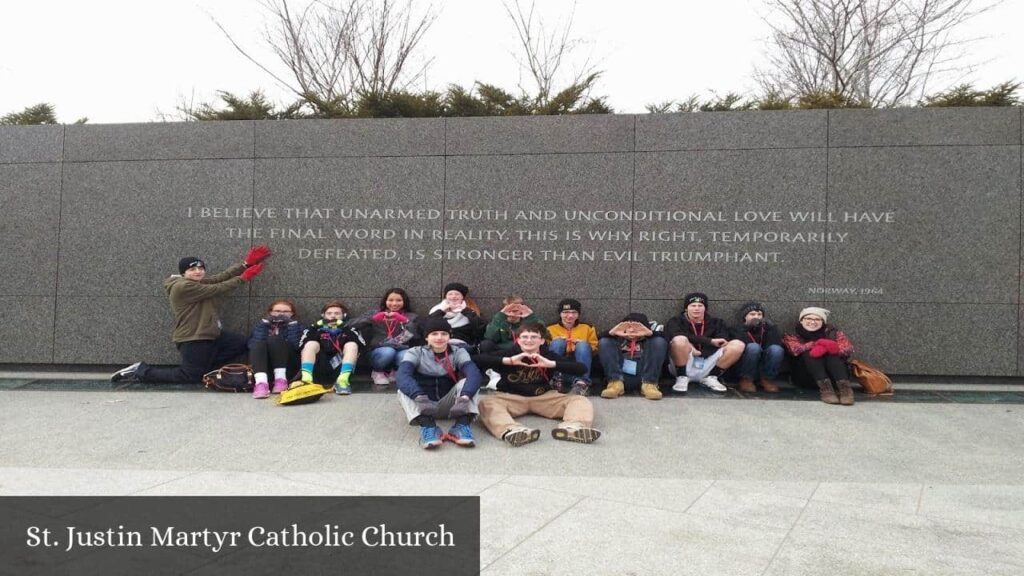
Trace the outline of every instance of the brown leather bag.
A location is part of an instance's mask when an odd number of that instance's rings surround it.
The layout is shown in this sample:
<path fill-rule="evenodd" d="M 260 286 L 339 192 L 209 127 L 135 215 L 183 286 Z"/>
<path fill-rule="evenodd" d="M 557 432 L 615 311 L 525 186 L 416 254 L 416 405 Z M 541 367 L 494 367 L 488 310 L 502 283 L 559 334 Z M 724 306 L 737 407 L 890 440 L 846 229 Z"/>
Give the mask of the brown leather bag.
<path fill-rule="evenodd" d="M 860 383 L 865 393 L 873 395 L 891 395 L 893 392 L 893 385 L 891 380 L 885 373 L 873 366 L 861 360 L 855 359 L 851 359 L 849 362 L 853 375 Z"/>
<path fill-rule="evenodd" d="M 228 364 L 220 368 L 212 371 L 203 376 L 203 382 L 206 388 L 210 390 L 214 390 L 232 392 L 252 392 L 254 385 L 254 375 L 250 366 L 243 364 Z"/>

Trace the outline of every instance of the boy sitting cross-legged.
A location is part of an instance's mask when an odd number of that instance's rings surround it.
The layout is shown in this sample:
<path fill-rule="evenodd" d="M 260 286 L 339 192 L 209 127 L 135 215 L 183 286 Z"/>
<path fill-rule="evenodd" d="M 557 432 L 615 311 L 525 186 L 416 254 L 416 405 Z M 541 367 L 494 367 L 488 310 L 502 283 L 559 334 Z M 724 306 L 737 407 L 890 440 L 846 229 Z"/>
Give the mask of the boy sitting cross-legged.
<path fill-rule="evenodd" d="M 524 323 L 517 330 L 517 345 L 504 355 L 478 356 L 474 359 L 481 368 L 492 369 L 500 375 L 496 393 L 484 397 L 480 403 L 481 421 L 491 434 L 517 447 L 537 440 L 541 432 L 516 422 L 515 417 L 532 414 L 563 421 L 551 431 L 555 439 L 589 444 L 599 438 L 600 432 L 593 428 L 593 407 L 589 399 L 581 395 L 565 394 L 551 389 L 550 382 L 555 371 L 578 376 L 584 373 L 585 367 L 578 362 L 566 360 L 542 348 L 546 331 L 542 323 Z"/>

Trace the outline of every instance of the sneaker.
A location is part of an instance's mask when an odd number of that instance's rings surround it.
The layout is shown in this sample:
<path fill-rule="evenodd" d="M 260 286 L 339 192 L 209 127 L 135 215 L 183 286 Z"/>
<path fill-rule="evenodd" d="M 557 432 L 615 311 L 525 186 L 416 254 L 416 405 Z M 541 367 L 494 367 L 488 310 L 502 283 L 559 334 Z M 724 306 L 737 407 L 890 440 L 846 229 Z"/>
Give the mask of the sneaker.
<path fill-rule="evenodd" d="M 269 383 L 265 382 L 256 382 L 252 394 L 253 399 L 261 399 L 268 398 L 270 395 Z"/>
<path fill-rule="evenodd" d="M 383 387 L 388 386 L 391 382 L 386 372 L 376 370 L 371 372 L 371 378 L 374 386 Z"/>
<path fill-rule="evenodd" d="M 575 395 L 583 396 L 587 396 L 590 384 L 586 381 L 581 379 L 577 379 L 573 384 L 570 394 Z"/>
<path fill-rule="evenodd" d="M 287 380 L 283 378 L 279 378 L 274 380 L 272 391 L 273 394 L 279 394 L 285 391 L 289 388 L 289 384 Z"/>
<path fill-rule="evenodd" d="M 454 423 L 442 439 L 448 440 L 460 446 L 467 447 L 475 447 L 475 442 L 469 424 L 459 423 Z"/>
<path fill-rule="evenodd" d="M 540 430 L 520 426 L 514 427 L 508 430 L 503 434 L 502 439 L 514 447 L 518 447 L 538 440 L 540 435 Z"/>
<path fill-rule="evenodd" d="M 484 375 L 488 377 L 488 383 L 483 387 L 493 390 L 497 390 L 497 385 L 501 378 L 500 374 L 499 374 L 492 369 L 489 369 L 485 371 Z"/>
<path fill-rule="evenodd" d="M 121 369 L 112 374 L 110 378 L 111 382 L 117 383 L 120 382 L 135 382 L 139 380 L 137 372 L 141 365 L 141 361 Z"/>
<path fill-rule="evenodd" d="M 710 375 L 701 380 L 701 384 L 711 390 L 715 392 L 723 393 L 727 391 L 727 388 L 720 382 L 716 376 Z"/>
<path fill-rule="evenodd" d="M 685 375 L 681 375 L 676 377 L 675 381 L 672 387 L 672 391 L 684 393 L 688 391 L 689 377 Z"/>
<path fill-rule="evenodd" d="M 589 444 L 597 440 L 602 433 L 598 430 L 573 423 L 574 424 L 564 424 L 553 429 L 551 434 L 555 439 L 559 440 Z"/>
<path fill-rule="evenodd" d="M 646 382 L 641 384 L 641 393 L 643 397 L 649 400 L 658 400 L 662 399 L 663 395 L 659 388 L 657 383 L 652 383 Z"/>
<path fill-rule="evenodd" d="M 553 390 L 560 393 L 564 392 L 565 383 L 564 379 L 560 373 L 552 377 L 549 381 L 549 387 Z"/>
<path fill-rule="evenodd" d="M 335 383 L 334 386 L 334 390 L 335 394 L 342 395 L 351 395 L 351 386 L 347 377 L 344 378 L 340 377 Z"/>
<path fill-rule="evenodd" d="M 393 369 L 391 371 L 387 373 L 387 378 L 388 376 L 389 383 L 395 383 L 397 380 L 397 370 Z"/>
<path fill-rule="evenodd" d="M 425 449 L 433 449 L 441 446 L 443 442 L 443 434 L 440 428 L 433 426 L 428 426 L 426 427 L 421 427 L 421 431 L 420 446 Z"/>

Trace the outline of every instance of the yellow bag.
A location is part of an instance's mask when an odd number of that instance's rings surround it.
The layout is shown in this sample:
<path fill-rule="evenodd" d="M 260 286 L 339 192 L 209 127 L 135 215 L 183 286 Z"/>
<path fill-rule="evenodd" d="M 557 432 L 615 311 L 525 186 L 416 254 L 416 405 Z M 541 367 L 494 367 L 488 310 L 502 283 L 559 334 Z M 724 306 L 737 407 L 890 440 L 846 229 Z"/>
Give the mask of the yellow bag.
<path fill-rule="evenodd" d="M 889 395 L 893 394 L 893 387 L 891 379 L 882 371 L 858 359 L 851 359 L 849 362 L 853 375 L 860 383 L 865 393 L 873 395 Z"/>
<path fill-rule="evenodd" d="M 324 395 L 330 391 L 330 387 L 325 387 L 315 383 L 307 383 L 300 381 L 291 382 L 289 389 L 281 393 L 278 400 L 278 405 L 294 405 L 310 403 L 320 400 Z"/>

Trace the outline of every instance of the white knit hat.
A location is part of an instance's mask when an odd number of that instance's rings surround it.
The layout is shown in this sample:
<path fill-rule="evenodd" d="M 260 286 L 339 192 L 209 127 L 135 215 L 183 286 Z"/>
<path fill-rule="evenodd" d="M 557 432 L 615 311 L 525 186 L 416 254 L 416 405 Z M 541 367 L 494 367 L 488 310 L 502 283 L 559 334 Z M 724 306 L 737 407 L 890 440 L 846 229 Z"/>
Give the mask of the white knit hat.
<path fill-rule="evenodd" d="M 830 315 L 830 311 L 826 309 L 818 307 L 808 307 L 801 310 L 798 320 L 801 320 L 805 317 L 809 315 L 814 315 L 820 317 L 824 323 L 828 323 L 828 316 Z"/>

